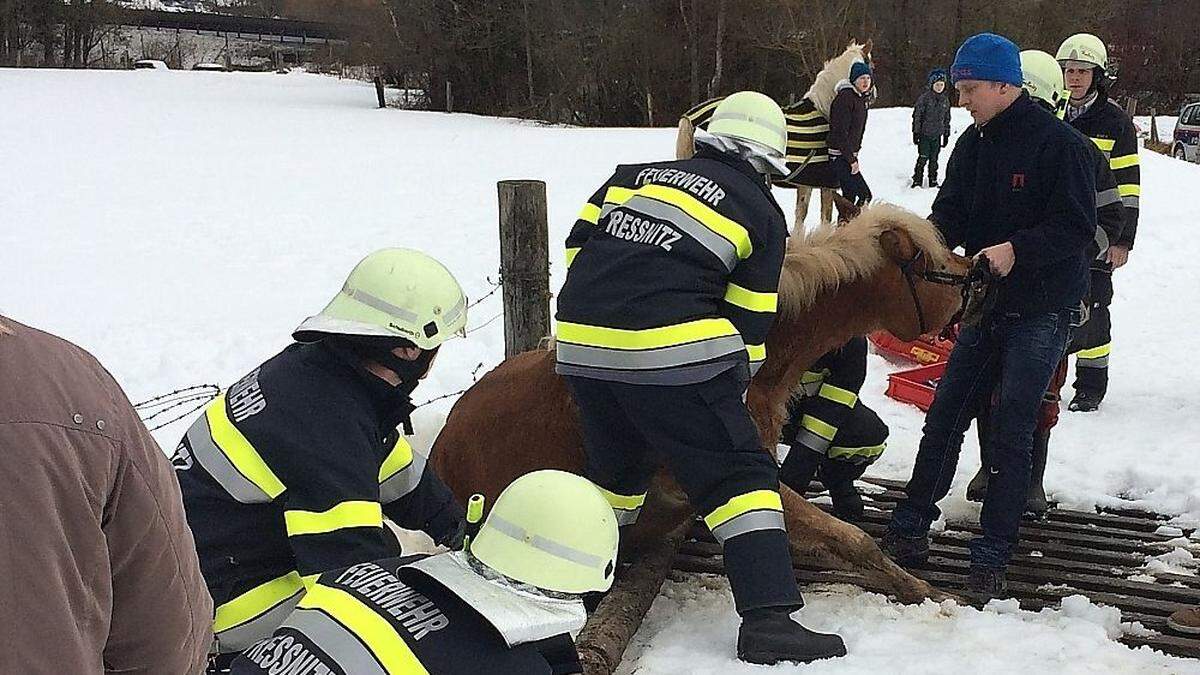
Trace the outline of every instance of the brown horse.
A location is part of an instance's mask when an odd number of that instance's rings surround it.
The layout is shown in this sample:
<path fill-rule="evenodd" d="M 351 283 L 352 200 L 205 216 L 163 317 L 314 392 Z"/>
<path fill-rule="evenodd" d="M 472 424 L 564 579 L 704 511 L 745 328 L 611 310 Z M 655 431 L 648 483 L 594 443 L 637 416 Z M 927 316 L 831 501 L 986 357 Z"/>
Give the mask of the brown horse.
<path fill-rule="evenodd" d="M 785 417 L 785 405 L 807 368 L 826 352 L 841 345 L 854 336 L 885 328 L 902 339 L 913 339 L 928 329 L 946 324 L 961 305 L 959 288 L 925 280 L 925 272 L 966 273 L 970 262 L 947 251 L 934 227 L 927 221 L 897 207 L 881 204 L 868 207 L 857 217 L 843 226 L 826 225 L 790 243 L 780 281 L 780 312 L 767 339 L 768 358 L 750 385 L 746 401 L 760 432 L 765 451 L 773 454 Z M 534 469 L 553 468 L 582 473 L 584 456 L 576 409 L 564 382 L 554 373 L 555 352 L 541 349 L 509 358 L 482 378 L 456 402 L 430 454 L 434 469 L 461 499 L 479 491 L 491 500 L 512 480 Z M 888 560 L 864 531 L 828 515 L 791 490 L 781 489 L 793 557 L 826 567 L 863 573 L 874 586 L 891 589 L 900 600 L 910 602 L 941 595 Z M 682 492 L 665 471 L 659 471 L 639 520 L 623 538 L 622 548 L 632 556 L 694 514 Z"/>

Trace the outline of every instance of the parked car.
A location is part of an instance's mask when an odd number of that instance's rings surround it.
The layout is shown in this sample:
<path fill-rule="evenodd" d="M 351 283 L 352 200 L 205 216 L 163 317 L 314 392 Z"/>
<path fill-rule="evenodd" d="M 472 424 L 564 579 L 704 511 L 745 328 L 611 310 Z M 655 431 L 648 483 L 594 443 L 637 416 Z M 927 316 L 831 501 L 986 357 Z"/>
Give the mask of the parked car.
<path fill-rule="evenodd" d="M 224 72 L 228 70 L 224 65 L 217 63 L 206 62 L 204 63 L 198 63 L 193 66 L 191 70 L 198 71 L 205 71 Z"/>
<path fill-rule="evenodd" d="M 1182 108 L 1174 130 L 1171 155 L 1178 159 L 1200 163 L 1200 102 L 1186 105 Z"/>
<path fill-rule="evenodd" d="M 157 70 L 165 70 L 169 69 L 166 63 L 162 60 L 148 59 L 143 59 L 134 62 L 133 67 L 134 69 Z"/>

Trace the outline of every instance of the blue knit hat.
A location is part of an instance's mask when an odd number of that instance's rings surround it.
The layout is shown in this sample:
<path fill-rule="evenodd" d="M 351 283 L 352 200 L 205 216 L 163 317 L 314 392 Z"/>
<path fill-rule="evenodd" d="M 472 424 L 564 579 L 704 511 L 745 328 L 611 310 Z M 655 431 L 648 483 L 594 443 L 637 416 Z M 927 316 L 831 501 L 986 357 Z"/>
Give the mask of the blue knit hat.
<path fill-rule="evenodd" d="M 961 80 L 976 80 L 1006 83 L 1016 86 L 1022 86 L 1023 80 L 1018 47 L 1010 40 L 1002 36 L 990 33 L 981 33 L 968 38 L 959 49 L 951 69 L 951 80 L 956 83 Z"/>
<path fill-rule="evenodd" d="M 945 70 L 940 68 L 935 68 L 928 73 L 927 84 L 931 84 L 937 81 L 947 81 L 947 74 Z"/>
<path fill-rule="evenodd" d="M 871 69 L 866 63 L 857 61 L 852 65 L 848 79 L 852 83 L 860 77 L 864 75 L 872 75 Z"/>

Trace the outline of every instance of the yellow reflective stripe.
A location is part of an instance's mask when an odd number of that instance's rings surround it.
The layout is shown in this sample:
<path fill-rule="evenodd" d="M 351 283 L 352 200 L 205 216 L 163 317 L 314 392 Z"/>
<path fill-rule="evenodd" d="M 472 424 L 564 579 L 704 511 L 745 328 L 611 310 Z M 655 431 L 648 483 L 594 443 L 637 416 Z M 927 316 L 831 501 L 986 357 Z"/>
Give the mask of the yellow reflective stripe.
<path fill-rule="evenodd" d="M 1117 186 L 1119 193 L 1122 197 L 1131 196 L 1140 196 L 1140 185 L 1134 184 L 1122 184 Z"/>
<path fill-rule="evenodd" d="M 1106 152 L 1111 152 L 1115 145 L 1116 140 L 1108 139 L 1093 138 L 1091 139 L 1100 150 Z"/>
<path fill-rule="evenodd" d="M 886 450 L 886 444 L 880 444 L 871 446 L 853 447 L 832 446 L 827 451 L 827 456 L 832 459 L 843 458 L 861 457 L 869 459 L 878 457 Z"/>
<path fill-rule="evenodd" d="M 1076 358 L 1089 359 L 1096 359 L 1111 355 L 1112 346 L 1111 342 L 1094 348 L 1080 350 L 1076 354 Z"/>
<path fill-rule="evenodd" d="M 567 248 L 565 251 L 565 259 L 567 267 L 569 268 L 580 251 L 581 249 L 579 246 L 574 248 Z"/>
<path fill-rule="evenodd" d="M 763 489 L 735 496 L 703 518 L 710 530 L 736 517 L 748 512 L 756 510 L 783 510 L 780 496 L 777 491 Z"/>
<path fill-rule="evenodd" d="M 629 330 L 563 322 L 559 321 L 557 338 L 561 341 L 587 346 L 629 350 L 653 349 L 721 337 L 738 335 L 737 330 L 729 320 L 722 318 L 712 319 L 703 319 L 665 327 L 640 330 Z"/>
<path fill-rule="evenodd" d="M 355 527 L 382 527 L 382 510 L 379 502 L 361 501 L 346 501 L 322 512 L 315 512 L 300 510 L 288 510 L 284 512 L 285 525 L 288 536 L 328 533 L 340 529 Z"/>
<path fill-rule="evenodd" d="M 216 608 L 213 629 L 215 634 L 248 622 L 296 593 L 305 587 L 304 581 L 297 571 L 292 571 L 286 575 L 264 583 L 240 595 Z"/>
<path fill-rule="evenodd" d="M 773 292 L 768 293 L 755 291 L 748 289 L 733 283 L 728 283 L 724 300 L 729 303 L 747 310 L 757 312 L 776 312 L 778 304 L 778 294 Z"/>
<path fill-rule="evenodd" d="M 400 436 L 397 441 L 392 450 L 381 465 L 378 476 L 380 484 L 395 474 L 411 465 L 413 460 L 413 451 L 405 436 Z"/>
<path fill-rule="evenodd" d="M 622 204 L 629 200 L 637 192 L 633 189 L 617 186 L 612 186 L 607 189 L 604 199 L 604 203 L 610 203 L 618 205 Z"/>
<path fill-rule="evenodd" d="M 802 375 L 801 384 L 809 384 L 822 381 L 825 377 L 824 373 L 813 371 L 807 371 Z"/>
<path fill-rule="evenodd" d="M 635 495 L 624 495 L 612 492 L 598 486 L 597 488 L 614 509 L 619 509 L 630 510 L 642 507 L 646 498 L 646 493 Z"/>
<path fill-rule="evenodd" d="M 321 574 L 319 573 L 302 576 L 301 580 L 306 590 L 310 590 L 316 585 L 318 580 Z"/>
<path fill-rule="evenodd" d="M 403 639 L 386 619 L 346 591 L 318 584 L 309 591 L 301 601 L 298 607 L 323 611 L 343 626 L 366 646 L 389 675 L 430 675 Z"/>
<path fill-rule="evenodd" d="M 601 213 L 601 208 L 598 206 L 589 202 L 583 206 L 579 214 L 578 219 L 593 224 L 597 224 Z"/>
<path fill-rule="evenodd" d="M 236 428 L 226 414 L 226 394 L 222 394 L 205 409 L 212 439 L 239 472 L 273 499 L 285 491 L 284 485 L 240 431 Z"/>
<path fill-rule="evenodd" d="M 743 226 L 724 216 L 688 193 L 665 185 L 649 184 L 634 191 L 626 188 L 610 187 L 606 192 L 605 203 L 623 204 L 635 195 L 643 196 L 675 206 L 709 229 L 734 245 L 739 259 L 746 259 L 754 252 L 748 231 Z"/>
<path fill-rule="evenodd" d="M 812 432 L 825 440 L 832 441 L 837 432 L 837 428 L 815 417 L 806 414 L 802 416 L 801 423 L 802 427 Z"/>
<path fill-rule="evenodd" d="M 1139 165 L 1140 163 L 1138 154 L 1132 154 L 1119 157 L 1113 157 L 1110 161 L 1110 166 L 1112 170 L 1117 170 Z"/>
<path fill-rule="evenodd" d="M 854 392 L 840 388 L 825 382 L 822 386 L 819 392 L 819 396 L 826 399 L 852 408 L 856 403 L 858 399 L 858 395 Z"/>
<path fill-rule="evenodd" d="M 765 344 L 757 345 L 751 345 L 747 344 L 746 348 L 748 355 L 750 361 L 765 361 L 767 354 Z"/>

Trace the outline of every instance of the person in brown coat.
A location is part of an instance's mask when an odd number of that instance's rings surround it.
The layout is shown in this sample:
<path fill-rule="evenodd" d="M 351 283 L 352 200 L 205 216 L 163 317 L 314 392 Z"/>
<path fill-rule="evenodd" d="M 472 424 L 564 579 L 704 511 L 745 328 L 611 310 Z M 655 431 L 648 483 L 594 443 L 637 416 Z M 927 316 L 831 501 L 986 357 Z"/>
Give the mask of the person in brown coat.
<path fill-rule="evenodd" d="M 138 417 L 121 388 L 94 357 L 67 341 L 0 316 L 0 673 L 89 675 L 95 673 L 190 675 L 203 672 L 211 645 L 212 603 L 204 584 L 172 467 Z"/>

